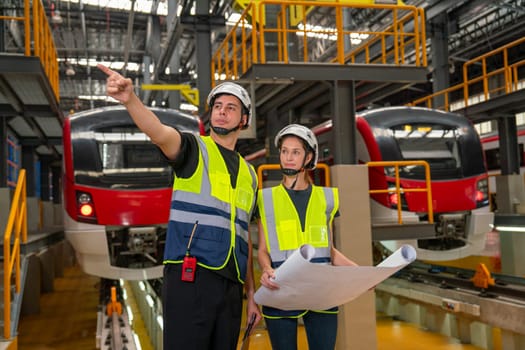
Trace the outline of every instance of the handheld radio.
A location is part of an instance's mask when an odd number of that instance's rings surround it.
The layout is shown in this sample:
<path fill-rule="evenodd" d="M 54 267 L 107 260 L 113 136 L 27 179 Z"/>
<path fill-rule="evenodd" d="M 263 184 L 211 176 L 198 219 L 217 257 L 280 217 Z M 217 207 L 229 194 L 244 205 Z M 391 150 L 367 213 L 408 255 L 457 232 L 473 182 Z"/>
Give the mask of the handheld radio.
<path fill-rule="evenodd" d="M 198 219 L 194 225 L 192 232 L 190 236 L 187 248 L 186 253 L 183 259 L 181 280 L 188 282 L 194 282 L 195 276 L 195 272 L 197 264 L 197 260 L 196 257 L 190 255 L 190 248 L 193 236 L 195 232 L 196 228 L 198 224 Z"/>

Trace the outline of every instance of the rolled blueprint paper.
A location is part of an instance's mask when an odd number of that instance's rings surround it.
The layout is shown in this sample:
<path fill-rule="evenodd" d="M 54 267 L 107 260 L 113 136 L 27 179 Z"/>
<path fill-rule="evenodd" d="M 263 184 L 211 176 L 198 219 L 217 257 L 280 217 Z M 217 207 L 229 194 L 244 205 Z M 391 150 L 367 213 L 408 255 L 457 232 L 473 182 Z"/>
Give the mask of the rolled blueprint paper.
<path fill-rule="evenodd" d="M 310 245 L 303 245 L 292 254 L 280 267 L 275 270 L 275 281 L 279 286 L 279 290 L 271 290 L 261 285 L 255 294 L 256 303 L 285 310 L 324 310 L 347 303 L 374 287 L 381 282 L 416 259 L 416 251 L 411 245 L 404 245 L 383 261 L 376 266 L 339 266 L 316 264 L 308 261 L 314 256 L 315 248 Z"/>

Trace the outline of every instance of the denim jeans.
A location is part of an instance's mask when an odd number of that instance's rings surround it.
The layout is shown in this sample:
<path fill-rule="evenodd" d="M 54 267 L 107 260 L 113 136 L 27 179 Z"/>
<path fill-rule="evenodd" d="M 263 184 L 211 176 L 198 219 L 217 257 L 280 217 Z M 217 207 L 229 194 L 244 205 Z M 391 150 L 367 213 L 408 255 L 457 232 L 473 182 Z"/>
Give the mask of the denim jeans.
<path fill-rule="evenodd" d="M 303 317 L 309 348 L 309 350 L 332 350 L 335 348 L 337 329 L 337 314 L 320 313 L 309 311 Z M 297 350 L 297 318 L 288 318 L 272 319 L 266 318 L 265 320 L 273 350 Z"/>

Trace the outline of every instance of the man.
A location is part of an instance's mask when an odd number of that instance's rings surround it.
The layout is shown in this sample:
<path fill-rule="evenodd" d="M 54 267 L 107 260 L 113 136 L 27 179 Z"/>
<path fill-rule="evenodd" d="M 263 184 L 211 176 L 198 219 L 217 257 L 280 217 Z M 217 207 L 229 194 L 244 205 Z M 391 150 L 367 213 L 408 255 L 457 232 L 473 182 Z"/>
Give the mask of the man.
<path fill-rule="evenodd" d="M 252 247 L 248 229 L 256 200 L 257 179 L 253 168 L 234 149 L 241 129 L 248 127 L 250 122 L 251 104 L 248 93 L 239 85 L 229 82 L 216 86 L 209 94 L 207 102 L 211 109 L 210 124 L 210 136 L 205 137 L 184 133 L 161 123 L 152 111 L 147 108 L 133 92 L 132 81 L 102 65 L 97 65 L 107 76 L 107 94 L 123 104 L 136 124 L 160 149 L 171 163 L 175 173 L 164 259 L 163 300 L 163 348 L 167 350 L 180 349 L 236 349 L 242 310 L 242 284 L 244 283 L 247 300 L 247 315 L 250 320 L 254 314 L 257 323 L 261 318 L 260 312 L 253 299 L 254 289 L 252 262 Z"/>

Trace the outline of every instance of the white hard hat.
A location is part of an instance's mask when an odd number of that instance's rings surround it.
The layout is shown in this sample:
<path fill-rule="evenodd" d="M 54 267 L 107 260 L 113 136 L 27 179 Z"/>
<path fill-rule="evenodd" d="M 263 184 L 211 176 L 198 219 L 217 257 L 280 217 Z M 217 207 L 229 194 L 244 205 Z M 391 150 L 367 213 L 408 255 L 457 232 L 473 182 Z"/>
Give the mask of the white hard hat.
<path fill-rule="evenodd" d="M 279 131 L 279 133 L 275 136 L 274 143 L 276 148 L 280 148 L 281 139 L 285 136 L 289 135 L 293 135 L 303 140 L 310 147 L 314 154 L 312 159 L 309 164 L 305 165 L 305 168 L 310 169 L 315 169 L 318 159 L 318 142 L 316 137 L 314 133 L 308 128 L 302 125 L 296 124 L 290 124 Z"/>
<path fill-rule="evenodd" d="M 247 121 L 243 128 L 244 129 L 250 126 L 251 120 L 251 101 L 250 97 L 248 93 L 243 87 L 238 84 L 231 82 L 223 82 L 212 89 L 209 94 L 207 98 L 207 106 L 212 107 L 216 97 L 221 94 L 227 94 L 232 95 L 238 98 L 241 102 L 244 108 L 243 110 L 243 114 L 247 114 Z"/>

